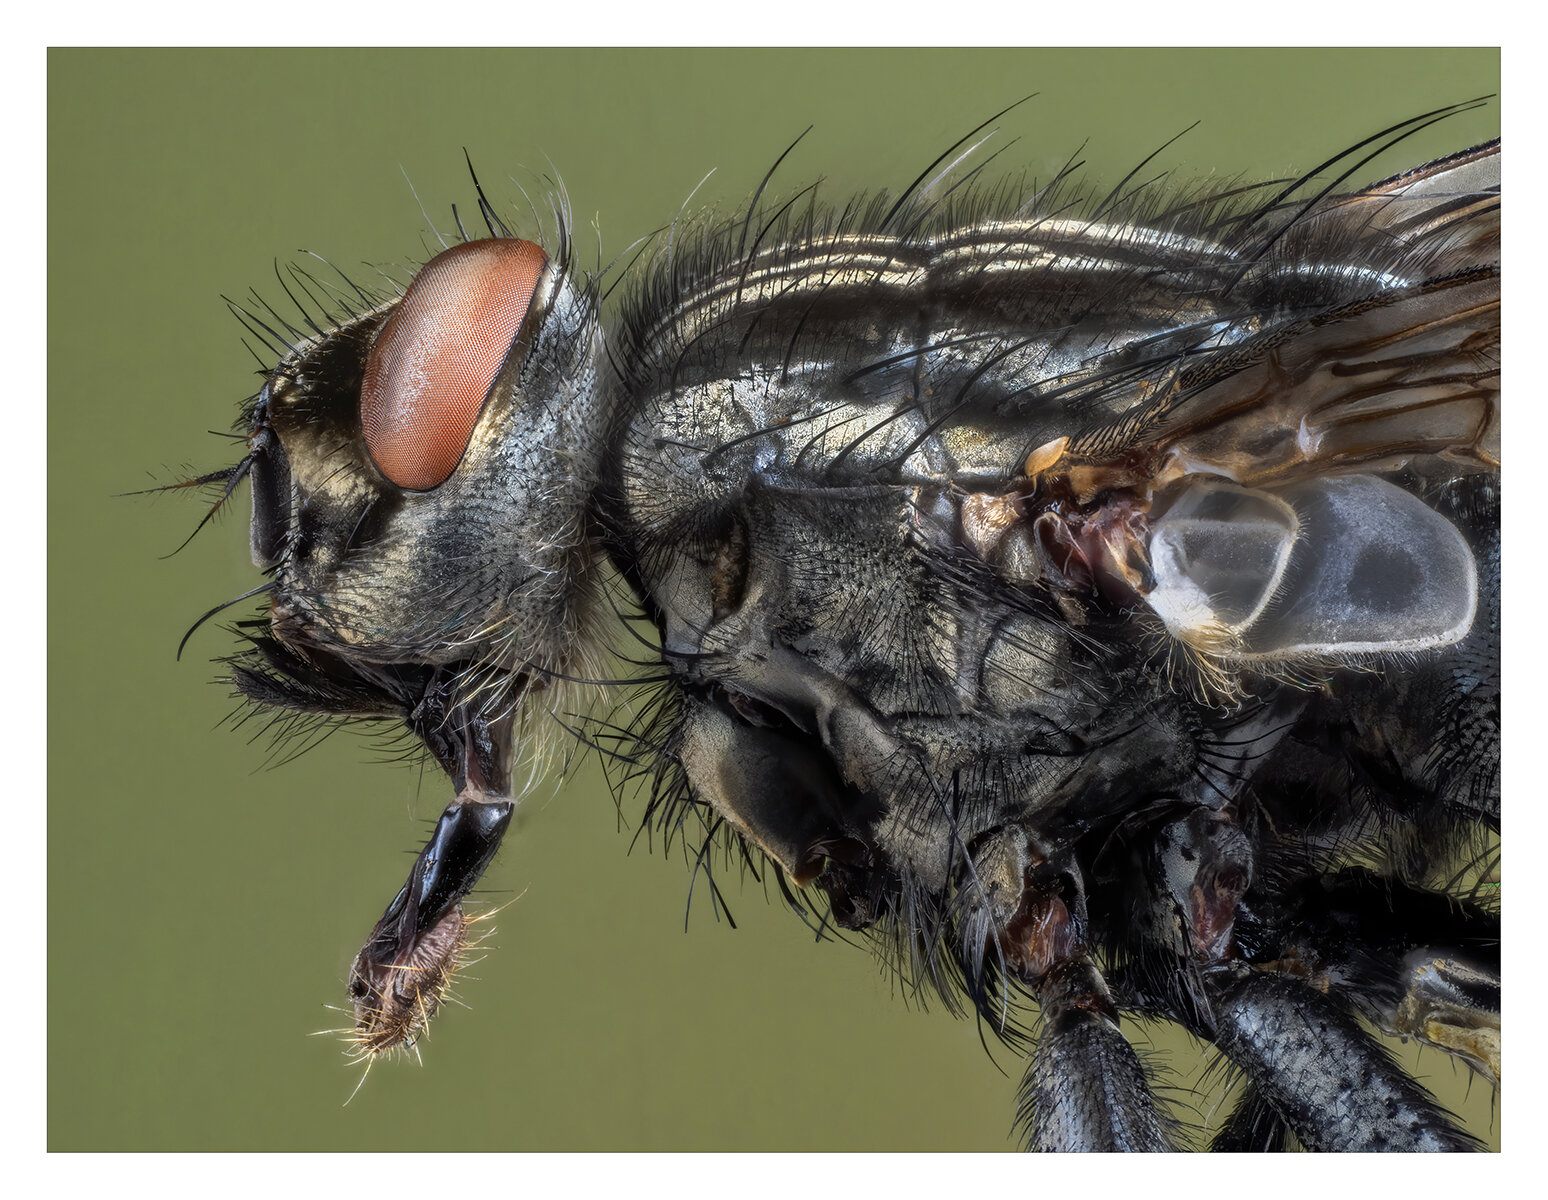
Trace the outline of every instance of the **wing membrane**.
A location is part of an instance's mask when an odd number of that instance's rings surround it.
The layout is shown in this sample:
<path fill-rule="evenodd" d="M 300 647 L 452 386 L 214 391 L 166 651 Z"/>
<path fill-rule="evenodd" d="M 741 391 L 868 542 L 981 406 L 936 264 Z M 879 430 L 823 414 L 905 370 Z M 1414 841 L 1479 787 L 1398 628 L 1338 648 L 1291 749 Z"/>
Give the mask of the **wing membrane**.
<path fill-rule="evenodd" d="M 1441 161 L 1337 202 L 1308 220 L 1309 234 L 1322 244 L 1393 238 L 1392 272 L 1378 272 L 1370 296 L 1271 328 L 1178 374 L 1159 394 L 1112 421 L 1070 438 L 1059 457 L 1035 453 L 1029 475 L 1069 475 L 1082 496 L 1113 486 L 1162 486 L 1182 475 L 1208 471 L 1252 486 L 1272 486 L 1319 473 L 1394 469 L 1418 456 L 1439 455 L 1480 470 L 1499 468 L 1499 156 L 1497 143 Z M 1414 263 L 1446 272 L 1405 283 L 1396 270 L 1412 271 Z"/>

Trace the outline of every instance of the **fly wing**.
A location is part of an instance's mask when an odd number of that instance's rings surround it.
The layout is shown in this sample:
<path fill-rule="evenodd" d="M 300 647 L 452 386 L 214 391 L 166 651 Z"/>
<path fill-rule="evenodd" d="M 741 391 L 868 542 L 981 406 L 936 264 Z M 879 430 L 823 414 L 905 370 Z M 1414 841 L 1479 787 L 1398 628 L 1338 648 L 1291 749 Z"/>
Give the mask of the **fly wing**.
<path fill-rule="evenodd" d="M 1152 487 L 1189 473 L 1214 472 L 1246 485 L 1269 486 L 1327 472 L 1390 469 L 1419 456 L 1440 455 L 1480 470 L 1499 468 L 1499 144 L 1495 142 L 1417 169 L 1305 215 L 1264 249 L 1231 287 L 1250 290 L 1259 280 L 1277 287 L 1275 258 L 1293 255 L 1303 276 L 1315 275 L 1316 264 L 1371 273 L 1371 293 L 1326 311 L 1268 327 L 1224 353 L 1207 355 L 1160 386 L 1155 398 L 1069 440 L 1058 459 L 1034 455 L 1035 474 L 1070 473 L 1083 493 L 1144 477 Z"/>

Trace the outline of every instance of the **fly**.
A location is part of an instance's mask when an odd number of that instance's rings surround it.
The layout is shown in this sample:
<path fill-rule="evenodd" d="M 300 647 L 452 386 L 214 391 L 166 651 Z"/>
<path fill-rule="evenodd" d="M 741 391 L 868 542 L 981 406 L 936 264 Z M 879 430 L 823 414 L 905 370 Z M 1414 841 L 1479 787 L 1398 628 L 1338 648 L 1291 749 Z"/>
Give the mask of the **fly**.
<path fill-rule="evenodd" d="M 604 318 L 600 282 L 575 270 L 563 205 L 548 240 L 517 238 L 478 192 L 488 237 L 465 237 L 430 260 L 399 296 L 352 295 L 316 333 L 277 333 L 280 361 L 242 415 L 253 498 L 251 548 L 269 600 L 231 669 L 246 701 L 296 714 L 403 724 L 446 774 L 451 802 L 349 972 L 355 1047 L 368 1058 L 414 1043 L 441 1004 L 470 938 L 463 902 L 495 854 L 521 794 L 516 781 L 556 737 L 605 749 L 621 794 L 644 793 L 644 822 L 677 837 L 697 825 L 777 883 L 809 921 L 863 933 L 911 984 L 934 989 L 1026 1055 L 1018 1128 L 1036 1150 L 1166 1150 L 1184 1140 L 1122 1030 L 1133 1015 L 1172 1021 L 1217 1048 L 1244 1081 L 1214 1148 L 1461 1150 L 1476 1142 L 1381 1050 L 1370 1030 L 1423 1040 L 1499 1082 L 1499 908 L 1484 885 L 1499 826 L 1499 145 L 1492 142 L 1365 186 L 1350 185 L 1368 157 L 1457 108 L 1394 125 L 1291 183 L 1086 192 L 1067 172 L 1036 188 L 951 175 L 955 146 L 908 191 L 826 207 L 811 190 L 733 216 L 681 219 Z M 625 648 L 612 615 L 624 607 L 655 636 Z"/>

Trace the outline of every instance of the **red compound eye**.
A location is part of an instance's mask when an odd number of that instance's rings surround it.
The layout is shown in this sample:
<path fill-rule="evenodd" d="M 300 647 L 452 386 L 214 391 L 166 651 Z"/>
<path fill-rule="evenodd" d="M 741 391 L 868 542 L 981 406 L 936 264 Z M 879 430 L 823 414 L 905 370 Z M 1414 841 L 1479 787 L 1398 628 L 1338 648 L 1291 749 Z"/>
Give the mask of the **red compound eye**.
<path fill-rule="evenodd" d="M 456 246 L 436 256 L 418 273 L 368 354 L 359 406 L 363 436 L 374 463 L 391 482 L 404 489 L 427 490 L 445 482 L 463 457 L 486 396 L 521 327 L 548 259 L 539 245 L 519 239 L 486 239 Z"/>

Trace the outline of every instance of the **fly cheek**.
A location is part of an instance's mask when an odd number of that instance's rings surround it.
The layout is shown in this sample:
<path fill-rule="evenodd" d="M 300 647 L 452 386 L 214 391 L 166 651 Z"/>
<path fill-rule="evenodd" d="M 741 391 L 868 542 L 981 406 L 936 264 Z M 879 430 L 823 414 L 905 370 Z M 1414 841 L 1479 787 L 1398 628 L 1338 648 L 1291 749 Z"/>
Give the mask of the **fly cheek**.
<path fill-rule="evenodd" d="M 371 460 L 385 480 L 405 491 L 429 491 L 442 485 L 462 462 L 489 395 L 508 360 L 530 343 L 528 315 L 548 266 L 548 257 L 538 245 L 521 239 L 486 239 L 457 245 L 433 258 L 417 275 L 368 351 L 359 397 L 360 430 Z"/>

